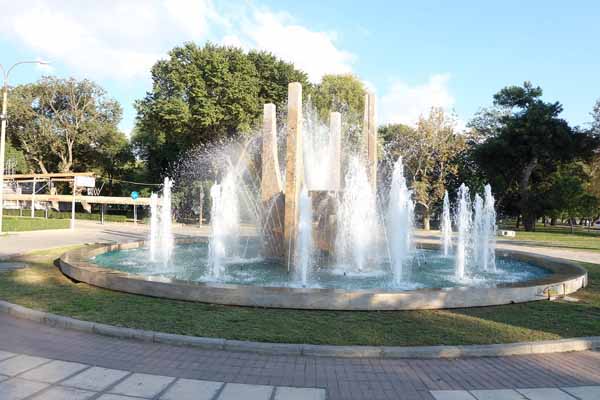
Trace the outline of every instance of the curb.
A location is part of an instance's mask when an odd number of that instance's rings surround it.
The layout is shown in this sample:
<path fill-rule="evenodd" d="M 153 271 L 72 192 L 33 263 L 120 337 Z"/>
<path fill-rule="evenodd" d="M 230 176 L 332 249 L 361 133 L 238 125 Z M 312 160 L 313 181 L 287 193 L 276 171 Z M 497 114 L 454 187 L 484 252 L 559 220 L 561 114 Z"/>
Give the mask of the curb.
<path fill-rule="evenodd" d="M 211 350 L 222 350 L 240 352 L 248 352 L 269 355 L 284 355 L 351 358 L 418 358 L 423 359 L 477 357 L 490 357 L 568 352 L 600 349 L 600 336 L 584 337 L 555 340 L 501 344 L 477 345 L 402 346 L 344 346 L 274 343 L 243 341 L 181 335 L 121 327 L 85 321 L 35 310 L 0 300 L 0 312 L 53 327 L 103 335 L 104 336 L 181 346 L 186 346 Z"/>

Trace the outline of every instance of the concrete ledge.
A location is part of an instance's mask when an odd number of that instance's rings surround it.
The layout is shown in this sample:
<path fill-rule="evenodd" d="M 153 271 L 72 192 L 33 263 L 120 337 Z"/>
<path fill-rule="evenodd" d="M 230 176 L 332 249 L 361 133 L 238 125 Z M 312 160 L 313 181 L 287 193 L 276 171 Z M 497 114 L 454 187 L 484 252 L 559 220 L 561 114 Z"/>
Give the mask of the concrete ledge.
<path fill-rule="evenodd" d="M 587 285 L 587 271 L 575 263 L 530 252 L 498 249 L 497 256 L 532 263 L 551 272 L 548 277 L 521 282 L 499 284 L 493 287 L 463 287 L 419 289 L 406 291 L 366 290 L 355 290 L 277 287 L 185 281 L 162 277 L 148 277 L 100 267 L 89 260 L 93 257 L 106 252 L 138 248 L 145 245 L 144 241 L 113 244 L 100 244 L 68 252 L 60 257 L 59 265 L 62 272 L 72 279 L 107 289 L 154 297 L 216 304 L 258 307 L 304 309 L 380 311 L 461 308 L 499 305 L 551 299 L 573 293 Z M 179 239 L 177 243 L 189 243 L 208 240 L 202 237 L 193 239 Z M 420 247 L 437 250 L 438 244 L 420 242 Z"/>
<path fill-rule="evenodd" d="M 29 320 L 55 327 L 92 333 L 118 338 L 182 346 L 187 346 L 212 350 L 223 350 L 235 352 L 248 352 L 272 355 L 291 355 L 317 357 L 372 358 L 420 358 L 424 359 L 472 357 L 489 357 L 568 352 L 600 349 L 600 336 L 573 338 L 547 341 L 484 345 L 430 346 L 408 346 L 404 347 L 384 346 L 342 346 L 274 343 L 228 340 L 217 338 L 198 337 L 126 328 L 74 319 L 31 309 L 0 300 L 0 312 L 9 314 L 17 318 Z"/>

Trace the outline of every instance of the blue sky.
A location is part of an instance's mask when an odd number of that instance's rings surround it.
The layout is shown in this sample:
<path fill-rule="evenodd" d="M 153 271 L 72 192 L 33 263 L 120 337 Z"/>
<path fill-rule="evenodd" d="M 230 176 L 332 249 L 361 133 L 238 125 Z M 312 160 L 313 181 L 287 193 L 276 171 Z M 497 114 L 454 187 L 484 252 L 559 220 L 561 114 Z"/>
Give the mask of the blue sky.
<path fill-rule="evenodd" d="M 53 1 L 31 0 L 25 5 L 5 2 L 0 20 L 0 63 L 5 65 L 21 59 L 47 59 L 52 61 L 51 69 L 28 66 L 17 69 L 11 78 L 12 84 L 35 80 L 44 73 L 94 79 L 124 106 L 125 113 L 121 128 L 128 133 L 134 124 L 133 101 L 142 97 L 151 84 L 148 68 L 171 48 L 186 41 L 223 43 L 268 50 L 306 70 L 315 82 L 325 73 L 353 72 L 375 91 L 379 100 L 379 121 L 411 123 L 434 104 L 455 111 L 462 123 L 468 121 L 479 107 L 489 105 L 493 94 L 504 86 L 529 80 L 543 88 L 545 100 L 562 102 L 565 109 L 563 117 L 576 126 L 587 123 L 594 103 L 600 96 L 600 1 L 512 1 L 492 2 L 470 1 L 308 1 L 268 0 L 258 1 L 162 0 L 105 2 L 57 0 Z"/>

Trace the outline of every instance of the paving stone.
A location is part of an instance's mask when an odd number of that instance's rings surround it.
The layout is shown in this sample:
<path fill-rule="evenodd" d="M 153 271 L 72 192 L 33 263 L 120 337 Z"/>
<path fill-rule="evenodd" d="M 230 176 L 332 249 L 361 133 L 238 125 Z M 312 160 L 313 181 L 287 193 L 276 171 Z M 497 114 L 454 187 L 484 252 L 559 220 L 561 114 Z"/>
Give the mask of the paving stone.
<path fill-rule="evenodd" d="M 324 389 L 316 388 L 306 388 L 284 387 L 277 387 L 275 393 L 274 400 L 325 400 L 326 396 L 326 392 Z"/>
<path fill-rule="evenodd" d="M 514 390 L 508 389 L 501 389 L 497 390 L 472 390 L 470 391 L 473 396 L 479 400 L 526 400 L 526 398 L 521 394 Z"/>
<path fill-rule="evenodd" d="M 555 388 L 534 388 L 530 389 L 516 389 L 521 393 L 529 400 L 575 400 L 575 398 L 559 389 Z"/>
<path fill-rule="evenodd" d="M 224 384 L 223 382 L 203 381 L 199 380 L 179 379 L 176 383 L 169 388 L 160 398 L 160 400 L 209 400 L 213 399 L 218 391 Z"/>
<path fill-rule="evenodd" d="M 134 397 L 126 396 L 111 394 L 105 394 L 96 399 L 97 400 L 138 400 L 141 398 L 137 397 Z"/>
<path fill-rule="evenodd" d="M 78 389 L 57 386 L 49 389 L 35 396 L 32 400 L 85 400 L 89 399 L 97 394 L 96 392 L 86 391 Z"/>
<path fill-rule="evenodd" d="M 129 374 L 129 372 L 120 370 L 102 368 L 100 367 L 93 367 L 85 371 L 84 371 L 62 383 L 60 385 L 71 386 L 77 388 L 97 391 L 101 391 L 112 385 Z"/>
<path fill-rule="evenodd" d="M 13 357 L 16 355 L 13 353 L 2 351 L 0 351 L 0 361 L 4 360 L 8 358 Z"/>
<path fill-rule="evenodd" d="M 462 390 L 440 390 L 438 391 L 432 391 L 430 392 L 436 400 L 475 400 L 475 397 L 471 395 L 468 391 Z"/>
<path fill-rule="evenodd" d="M 174 378 L 163 376 L 137 373 L 130 376 L 120 383 L 117 386 L 110 390 L 110 393 L 119 394 L 128 396 L 147 397 L 154 397 L 168 386 L 168 385 L 176 379 Z"/>
<path fill-rule="evenodd" d="M 50 383 L 55 383 L 64 379 L 88 367 L 87 365 L 83 364 L 61 361 L 53 361 L 49 363 L 33 369 L 21 375 L 20 378 Z"/>
<path fill-rule="evenodd" d="M 19 355 L 19 356 L 0 362 L 0 374 L 11 376 L 14 376 L 33 368 L 50 361 L 49 359 L 24 355 Z"/>
<path fill-rule="evenodd" d="M 218 398 L 218 400 L 238 400 L 242 399 L 247 400 L 269 400 L 273 391 L 273 387 L 271 386 L 258 385 L 238 384 L 228 383 L 225 387 Z"/>
<path fill-rule="evenodd" d="M 600 386 L 582 386 L 578 387 L 564 387 L 561 389 L 575 396 L 581 400 L 596 400 L 600 399 Z"/>
<path fill-rule="evenodd" d="M 0 383 L 0 399 L 21 400 L 27 397 L 48 387 L 48 385 L 43 383 L 29 381 L 17 378 L 14 378 Z"/>

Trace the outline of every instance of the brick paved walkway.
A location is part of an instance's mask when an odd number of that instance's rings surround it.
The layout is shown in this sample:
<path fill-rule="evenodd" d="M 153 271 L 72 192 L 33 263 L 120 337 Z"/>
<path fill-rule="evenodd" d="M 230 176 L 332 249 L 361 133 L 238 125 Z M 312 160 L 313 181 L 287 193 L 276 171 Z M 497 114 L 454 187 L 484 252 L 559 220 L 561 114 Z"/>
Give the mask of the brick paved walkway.
<path fill-rule="evenodd" d="M 464 394 L 464 392 L 445 392 L 450 391 L 528 388 L 553 388 L 600 385 L 600 352 L 584 352 L 523 356 L 445 360 L 401 360 L 322 358 L 294 356 L 272 356 L 222 351 L 213 351 L 118 339 L 92 334 L 58 329 L 2 314 L 0 318 L 0 350 L 9 352 L 139 373 L 208 381 L 284 387 L 326 388 L 327 400 L 381 399 L 432 400 L 437 396 Z M 451 397 L 437 397 L 444 400 Z M 472 397 L 452 397 L 458 399 Z"/>

